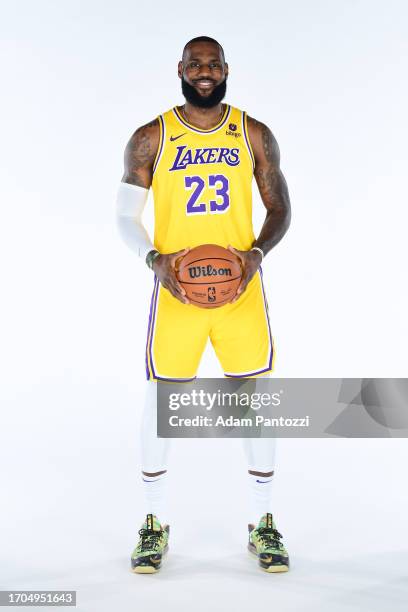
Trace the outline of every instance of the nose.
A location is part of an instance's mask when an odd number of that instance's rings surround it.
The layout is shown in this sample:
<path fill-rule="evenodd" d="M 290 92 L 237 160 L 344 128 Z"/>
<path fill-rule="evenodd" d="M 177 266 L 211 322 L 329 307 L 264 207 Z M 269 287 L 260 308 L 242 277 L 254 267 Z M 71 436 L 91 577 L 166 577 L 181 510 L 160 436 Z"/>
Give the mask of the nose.
<path fill-rule="evenodd" d="M 207 78 L 205 77 L 211 78 L 211 70 L 209 65 L 207 64 L 202 64 L 200 67 L 199 73 L 199 77 L 202 78 Z"/>

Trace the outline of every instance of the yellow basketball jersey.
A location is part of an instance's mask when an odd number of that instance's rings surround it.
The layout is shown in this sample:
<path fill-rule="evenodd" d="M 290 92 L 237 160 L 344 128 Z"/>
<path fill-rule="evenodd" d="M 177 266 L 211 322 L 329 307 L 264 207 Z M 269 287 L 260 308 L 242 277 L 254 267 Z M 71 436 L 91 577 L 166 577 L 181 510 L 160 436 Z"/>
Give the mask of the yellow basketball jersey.
<path fill-rule="evenodd" d="M 254 164 L 253 152 L 248 137 L 246 113 L 226 104 L 223 117 L 216 126 L 208 130 L 202 130 L 188 123 L 182 116 L 176 107 L 159 116 L 160 132 L 160 141 L 153 169 L 152 187 L 154 198 L 155 226 L 154 245 L 161 253 L 170 253 L 188 247 L 211 243 L 226 247 L 230 244 L 241 251 L 250 249 L 255 239 L 252 222 L 252 183 Z"/>

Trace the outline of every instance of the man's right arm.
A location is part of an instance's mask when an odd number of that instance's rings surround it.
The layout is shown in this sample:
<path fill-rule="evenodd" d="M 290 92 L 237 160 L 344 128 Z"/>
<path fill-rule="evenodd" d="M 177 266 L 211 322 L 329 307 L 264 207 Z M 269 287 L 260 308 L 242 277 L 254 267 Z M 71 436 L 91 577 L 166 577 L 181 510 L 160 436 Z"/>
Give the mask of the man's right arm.
<path fill-rule="evenodd" d="M 154 161 L 159 143 L 160 131 L 158 119 L 136 130 L 130 139 L 125 149 L 124 172 L 119 188 L 117 198 L 117 217 L 118 227 L 122 238 L 129 248 L 147 263 L 146 258 L 150 252 L 149 259 L 156 250 L 142 222 L 142 214 L 148 198 L 149 187 L 151 186 Z"/>
<path fill-rule="evenodd" d="M 146 260 L 147 254 L 149 263 L 162 285 L 172 293 L 172 295 L 184 303 L 188 303 L 184 290 L 178 282 L 175 273 L 175 263 L 178 258 L 186 253 L 188 248 L 175 253 L 158 255 L 141 220 L 142 214 L 152 182 L 154 162 L 157 154 L 160 138 L 160 128 L 158 119 L 155 120 L 137 129 L 126 146 L 124 162 L 125 168 L 118 196 L 117 205 L 119 226 L 122 237 L 129 247 Z"/>

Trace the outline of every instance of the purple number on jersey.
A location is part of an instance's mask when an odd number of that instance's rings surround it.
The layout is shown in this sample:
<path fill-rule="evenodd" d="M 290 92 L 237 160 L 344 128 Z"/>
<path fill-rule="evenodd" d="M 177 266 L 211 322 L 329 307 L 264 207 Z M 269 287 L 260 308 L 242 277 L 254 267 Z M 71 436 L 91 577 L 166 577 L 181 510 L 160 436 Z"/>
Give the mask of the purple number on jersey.
<path fill-rule="evenodd" d="M 185 188 L 190 189 L 196 183 L 196 187 L 192 194 L 187 203 L 186 214 L 206 213 L 206 207 L 205 203 L 196 203 L 205 186 L 205 182 L 201 177 L 197 176 L 185 176 Z"/>
<path fill-rule="evenodd" d="M 209 176 L 209 187 L 215 187 L 215 195 L 222 198 L 222 202 L 220 203 L 215 200 L 210 200 L 210 213 L 224 212 L 228 208 L 230 203 L 229 196 L 229 181 L 224 175 L 218 174 Z M 186 214 L 205 214 L 207 210 L 205 203 L 198 203 L 198 200 L 205 187 L 205 182 L 200 176 L 185 176 L 185 189 L 191 189 L 195 184 L 196 186 L 187 203 L 186 210 Z M 220 182 L 222 184 L 217 187 Z"/>
<path fill-rule="evenodd" d="M 229 206 L 230 201 L 229 198 L 229 184 L 228 179 L 223 175 L 220 174 L 216 175 L 209 175 L 209 187 L 216 187 L 215 191 L 216 195 L 222 197 L 222 202 L 220 203 L 214 200 L 210 200 L 210 212 L 224 212 Z M 217 183 L 221 183 L 221 187 L 216 188 Z"/>

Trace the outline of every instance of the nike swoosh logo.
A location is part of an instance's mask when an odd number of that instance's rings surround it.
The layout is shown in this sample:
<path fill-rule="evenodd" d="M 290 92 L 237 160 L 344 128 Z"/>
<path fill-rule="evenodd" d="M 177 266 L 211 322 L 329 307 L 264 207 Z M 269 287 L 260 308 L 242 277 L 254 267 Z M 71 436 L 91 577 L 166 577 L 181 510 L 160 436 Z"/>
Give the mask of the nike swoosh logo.
<path fill-rule="evenodd" d="M 266 484 L 264 483 L 268 483 L 272 481 L 264 481 L 256 480 L 256 482 Z"/>
<path fill-rule="evenodd" d="M 183 134 L 176 136 L 170 136 L 170 141 L 174 141 L 181 137 L 185 135 L 187 133 L 183 133 Z"/>

